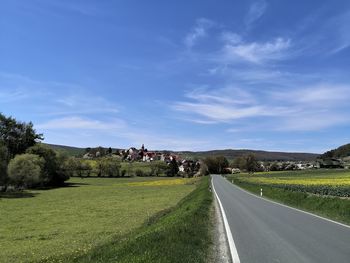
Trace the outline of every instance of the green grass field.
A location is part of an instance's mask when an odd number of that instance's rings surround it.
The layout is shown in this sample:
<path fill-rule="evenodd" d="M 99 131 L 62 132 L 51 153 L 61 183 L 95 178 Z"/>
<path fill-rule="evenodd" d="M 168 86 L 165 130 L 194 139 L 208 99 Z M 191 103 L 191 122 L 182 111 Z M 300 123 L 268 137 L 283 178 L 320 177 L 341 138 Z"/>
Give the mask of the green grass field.
<path fill-rule="evenodd" d="M 117 237 L 106 243 L 89 251 L 77 258 L 66 258 L 66 262 L 75 262 L 84 263 L 88 262 L 99 263 L 113 262 L 126 263 L 146 262 L 159 263 L 169 262 L 174 263 L 190 263 L 195 262 L 200 263 L 211 262 L 210 255 L 211 247 L 213 243 L 211 230 L 214 226 L 211 220 L 212 212 L 212 194 L 209 190 L 209 177 L 200 178 L 199 184 L 196 189 L 187 196 L 175 207 L 157 214 L 148 222 L 129 235 Z"/>
<path fill-rule="evenodd" d="M 257 173 L 252 175 L 248 174 L 243 174 L 231 175 L 227 178 L 239 186 L 256 194 L 260 194 L 260 189 L 263 189 L 263 195 L 268 198 L 308 211 L 336 220 L 350 224 L 350 170 L 307 170 L 305 171 L 271 172 Z"/>
<path fill-rule="evenodd" d="M 19 197 L 10 195 L 0 197 L 0 262 L 18 262 L 59 261 L 63 258 L 73 259 L 93 251 L 98 247 L 113 241 L 132 232 L 154 218 L 153 215 L 163 210 L 174 206 L 183 198 L 196 188 L 193 179 L 145 178 L 71 178 L 69 187 L 46 190 L 29 191 Z"/>

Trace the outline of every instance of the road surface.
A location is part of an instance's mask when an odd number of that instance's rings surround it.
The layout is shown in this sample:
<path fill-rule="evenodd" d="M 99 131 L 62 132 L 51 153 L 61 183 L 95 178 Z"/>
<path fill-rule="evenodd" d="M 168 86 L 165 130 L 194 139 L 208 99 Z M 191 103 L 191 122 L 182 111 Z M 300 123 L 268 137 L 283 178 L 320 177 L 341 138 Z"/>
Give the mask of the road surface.
<path fill-rule="evenodd" d="M 270 202 L 259 197 L 254 196 L 242 190 L 219 175 L 213 175 L 213 186 L 221 202 L 226 215 L 228 224 L 232 233 L 235 246 L 241 263 L 271 263 L 275 262 L 290 263 L 309 263 L 314 262 L 321 263 L 325 262 L 330 263 L 350 263 L 350 228 L 286 207 Z"/>

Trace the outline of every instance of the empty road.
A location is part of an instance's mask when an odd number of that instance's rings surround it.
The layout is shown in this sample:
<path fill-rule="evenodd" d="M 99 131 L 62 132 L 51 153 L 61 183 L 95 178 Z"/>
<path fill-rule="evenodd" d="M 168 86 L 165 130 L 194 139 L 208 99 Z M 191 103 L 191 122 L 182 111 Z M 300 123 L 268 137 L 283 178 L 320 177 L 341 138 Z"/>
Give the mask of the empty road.
<path fill-rule="evenodd" d="M 238 254 L 241 263 L 271 263 L 275 262 L 290 263 L 309 263 L 313 262 L 322 263 L 350 263 L 350 228 L 286 207 L 265 200 L 247 193 L 218 175 L 213 175 L 213 185 L 216 192 L 222 203 Z"/>

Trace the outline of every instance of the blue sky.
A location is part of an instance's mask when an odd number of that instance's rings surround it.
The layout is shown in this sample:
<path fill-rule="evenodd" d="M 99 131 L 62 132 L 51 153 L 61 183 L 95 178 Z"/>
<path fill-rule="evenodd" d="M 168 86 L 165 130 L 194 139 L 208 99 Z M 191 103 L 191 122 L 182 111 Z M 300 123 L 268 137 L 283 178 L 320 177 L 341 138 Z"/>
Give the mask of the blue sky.
<path fill-rule="evenodd" d="M 197 150 L 240 148 L 320 153 L 350 141 L 350 2 L 346 0 L 324 1 L 320 0 L 308 1 L 267 0 L 247 1 L 212 1 L 204 0 L 182 1 L 155 1 L 25 0 L 3 0 L 0 15 L 0 111 L 23 121 L 33 121 L 36 130 L 45 134 L 45 142 L 83 147 L 100 145 L 118 147 L 139 146 L 143 143 L 150 149 Z"/>

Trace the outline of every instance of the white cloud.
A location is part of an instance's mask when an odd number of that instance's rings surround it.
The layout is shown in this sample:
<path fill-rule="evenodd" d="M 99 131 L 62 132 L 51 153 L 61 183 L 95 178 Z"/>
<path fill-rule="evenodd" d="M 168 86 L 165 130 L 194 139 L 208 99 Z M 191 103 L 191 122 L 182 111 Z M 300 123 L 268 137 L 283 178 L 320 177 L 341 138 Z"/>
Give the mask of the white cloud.
<path fill-rule="evenodd" d="M 198 88 L 186 93 L 185 95 L 187 98 L 195 100 L 203 103 L 210 102 L 222 103 L 241 104 L 255 103 L 255 98 L 248 92 L 244 90 L 233 87 L 221 88 L 219 92 L 213 92 L 206 88 Z"/>
<path fill-rule="evenodd" d="M 243 43 L 235 45 L 229 43 L 225 45 L 224 50 L 224 55 L 226 60 L 232 62 L 241 60 L 249 62 L 258 64 L 262 63 L 266 61 L 280 60 L 285 58 L 289 55 L 285 51 L 291 47 L 291 39 L 286 39 L 279 37 L 270 42 L 260 43 L 255 42 L 249 43 Z"/>
<path fill-rule="evenodd" d="M 252 24 L 263 16 L 266 10 L 267 6 L 267 2 L 264 0 L 259 0 L 250 5 L 249 10 L 245 18 L 245 23 L 247 27 L 250 27 Z"/>
<path fill-rule="evenodd" d="M 349 29 L 350 19 L 350 11 L 349 11 L 345 13 L 332 19 L 331 19 L 330 23 L 330 27 L 336 32 L 336 37 L 335 35 L 336 42 L 333 49 L 331 50 L 330 54 L 335 54 L 344 50 L 350 47 L 350 33 Z"/>
<path fill-rule="evenodd" d="M 191 48 L 196 44 L 198 40 L 207 36 L 207 31 L 214 26 L 215 23 L 212 21 L 208 19 L 204 18 L 201 18 L 196 21 L 196 24 L 192 29 L 187 35 L 185 38 L 184 42 L 187 48 Z"/>
<path fill-rule="evenodd" d="M 305 111 L 296 116 L 289 116 L 288 118 L 281 120 L 280 124 L 274 130 L 281 131 L 318 131 L 332 127 L 349 123 L 350 119 L 348 115 L 341 112 L 313 112 Z"/>
<path fill-rule="evenodd" d="M 55 119 L 50 120 L 44 123 L 36 125 L 36 128 L 41 129 L 47 130 L 54 129 L 52 130 L 71 129 L 95 130 L 116 130 L 127 127 L 123 120 L 113 119 L 105 122 L 98 120 L 83 118 L 79 116 L 72 116 L 70 117 L 66 117 Z"/>
<path fill-rule="evenodd" d="M 172 107 L 176 110 L 180 111 L 194 113 L 206 117 L 211 120 L 214 120 L 218 122 L 223 122 L 231 120 L 244 118 L 261 115 L 265 112 L 264 108 L 258 106 L 246 107 L 240 107 L 230 106 L 226 104 L 208 103 L 207 104 L 201 103 L 178 102 Z"/>
<path fill-rule="evenodd" d="M 31 106 L 31 109 L 35 114 L 43 116 L 63 115 L 92 114 L 114 114 L 119 112 L 119 108 L 113 103 L 101 96 L 87 92 L 87 88 L 77 84 L 57 82 L 55 81 L 44 81 L 33 79 L 23 75 L 6 73 L 0 71 L 0 84 L 2 87 L 0 91 L 0 102 L 9 104 L 14 101 L 18 103 L 22 102 Z"/>
<path fill-rule="evenodd" d="M 238 44 L 242 42 L 242 37 L 234 32 L 226 31 L 221 34 L 221 39 L 226 43 L 234 45 Z"/>
<path fill-rule="evenodd" d="M 349 122 L 350 118 L 346 113 L 349 109 L 350 91 L 350 86 L 339 85 L 335 84 L 316 84 L 312 86 L 293 88 L 284 88 L 284 92 L 279 86 L 279 91 L 269 90 L 265 90 L 250 92 L 246 89 L 242 89 L 243 96 L 241 102 L 236 88 L 228 88 L 211 91 L 207 89 L 201 89 L 197 90 L 190 96 L 186 95 L 191 101 L 179 101 L 172 105 L 172 109 L 185 115 L 184 119 L 196 123 L 214 124 L 219 123 L 235 124 L 236 128 L 228 129 L 227 132 L 237 132 L 237 125 L 239 120 L 242 125 L 248 119 L 260 127 L 266 130 L 279 131 L 303 131 L 318 130 L 345 124 Z M 242 126 L 238 128 L 241 130 Z"/>
<path fill-rule="evenodd" d="M 347 105 L 350 98 L 350 85 L 336 84 L 325 83 L 315 84 L 316 85 L 302 87 L 301 89 L 292 90 L 286 93 L 281 91 L 275 92 L 272 95 L 273 98 L 279 100 L 285 100 L 287 104 L 290 100 L 291 101 L 296 104 L 302 105 L 309 108 L 314 107 L 321 109 L 322 108 L 326 108 L 339 107 L 343 105 Z"/>

